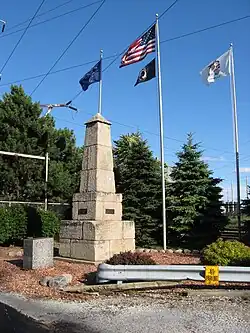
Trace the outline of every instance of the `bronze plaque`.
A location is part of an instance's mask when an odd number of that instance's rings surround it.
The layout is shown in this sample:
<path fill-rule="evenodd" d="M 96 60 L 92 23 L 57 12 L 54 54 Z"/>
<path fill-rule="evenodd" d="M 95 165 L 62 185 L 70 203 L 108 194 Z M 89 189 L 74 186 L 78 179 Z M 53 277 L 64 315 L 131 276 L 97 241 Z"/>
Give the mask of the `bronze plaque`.
<path fill-rule="evenodd" d="M 86 215 L 87 213 L 87 209 L 86 208 L 84 209 L 79 209 L 78 211 L 78 215 Z"/>
<path fill-rule="evenodd" d="M 105 212 L 107 214 L 115 214 L 115 210 L 113 209 L 106 209 Z"/>

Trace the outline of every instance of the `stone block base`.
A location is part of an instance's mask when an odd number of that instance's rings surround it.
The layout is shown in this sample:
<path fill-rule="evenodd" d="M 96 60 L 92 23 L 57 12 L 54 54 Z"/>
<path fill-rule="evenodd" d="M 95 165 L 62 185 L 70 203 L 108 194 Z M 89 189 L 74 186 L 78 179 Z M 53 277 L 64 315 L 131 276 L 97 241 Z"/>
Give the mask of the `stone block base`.
<path fill-rule="evenodd" d="M 60 235 L 59 254 L 64 257 L 79 259 L 94 262 L 102 262 L 113 256 L 114 254 L 135 249 L 135 235 L 134 222 L 130 221 L 84 221 L 74 220 L 72 221 L 62 221 Z"/>
<path fill-rule="evenodd" d="M 54 242 L 53 238 L 27 238 L 29 239 L 24 239 L 24 247 L 23 264 L 23 268 L 26 269 L 32 269 L 45 268 L 53 266 L 53 252 Z"/>

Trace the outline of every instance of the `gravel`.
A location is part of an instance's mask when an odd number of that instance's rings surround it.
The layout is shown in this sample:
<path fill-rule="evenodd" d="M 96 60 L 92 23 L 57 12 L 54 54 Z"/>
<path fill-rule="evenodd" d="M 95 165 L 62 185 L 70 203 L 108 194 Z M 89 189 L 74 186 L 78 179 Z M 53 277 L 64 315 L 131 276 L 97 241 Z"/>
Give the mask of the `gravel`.
<path fill-rule="evenodd" d="M 58 332 L 113 333 L 143 333 L 208 333 L 212 332 L 221 333 L 250 333 L 250 301 L 237 298 L 219 297 L 207 298 L 209 297 L 186 297 L 166 294 L 162 293 L 147 293 L 141 294 L 104 297 L 89 301 L 85 301 L 80 303 L 74 302 L 68 302 L 28 300 L 29 302 L 22 298 L 18 298 L 12 295 L 0 295 L 0 299 L 10 305 L 14 305 L 30 316 L 38 319 L 57 328 Z"/>

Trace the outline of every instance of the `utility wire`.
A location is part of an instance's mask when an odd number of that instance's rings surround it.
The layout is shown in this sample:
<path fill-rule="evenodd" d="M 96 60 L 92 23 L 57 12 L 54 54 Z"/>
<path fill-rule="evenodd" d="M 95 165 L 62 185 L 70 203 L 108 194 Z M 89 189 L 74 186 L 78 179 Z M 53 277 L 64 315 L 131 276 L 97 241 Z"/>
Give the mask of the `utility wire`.
<path fill-rule="evenodd" d="M 75 9 L 61 14 L 48 19 L 34 24 L 29 27 L 30 28 L 32 28 L 54 20 L 62 17 L 73 13 L 89 7 L 96 4 L 101 2 L 103 0 L 98 0 L 100 1 L 96 1 L 87 5 L 82 6 Z M 2 34 L 0 37 L 0 38 L 4 38 L 11 35 L 15 34 L 24 30 L 26 29 L 22 28 L 21 29 L 8 33 Z"/>
<path fill-rule="evenodd" d="M 183 38 L 196 34 L 203 32 L 220 27 L 225 26 L 225 25 L 237 22 L 250 18 L 250 15 L 249 15 L 242 17 L 228 21 L 222 23 L 198 30 L 188 33 L 171 38 L 161 41 L 161 43 L 169 42 L 172 41 Z"/>
<path fill-rule="evenodd" d="M 29 22 L 29 23 L 25 29 L 23 33 L 16 44 L 6 61 L 2 67 L 0 71 L 1 75 L 3 71 L 6 66 L 13 55 L 18 46 L 22 40 L 24 36 L 29 28 L 32 22 L 36 16 L 42 6 L 46 0 L 43 0 L 37 9 L 35 13 Z"/>
<path fill-rule="evenodd" d="M 161 42 L 162 43 L 171 42 L 169 41 L 176 40 L 182 38 L 188 37 L 195 34 L 203 32 L 208 30 L 217 28 L 222 26 L 225 25 L 240 21 L 245 19 L 250 18 L 250 15 L 236 19 L 232 20 L 226 22 L 201 29 L 182 35 L 167 39 Z M 75 65 L 57 70 L 58 71 L 53 71 L 49 73 L 49 75 L 54 74 L 72 69 L 79 67 L 97 62 L 99 60 L 94 60 L 88 62 L 77 65 Z M 45 74 L 38 74 L 38 75 L 25 78 L 13 81 L 8 83 L 2 84 L 1 83 L 0 87 L 22 82 L 30 80 L 44 76 Z M 103 60 L 111 59 L 116 57 L 115 61 L 116 59 L 117 61 L 117 55 L 118 57 L 123 53 L 121 53 L 113 55 L 103 58 Z"/>
<path fill-rule="evenodd" d="M 98 60 L 94 60 L 92 61 L 91 61 L 83 63 L 76 65 L 71 66 L 60 69 L 59 70 L 51 71 L 49 75 L 51 75 L 66 71 L 77 68 L 92 64 L 98 62 Z M 44 73 L 33 76 L 32 76 L 25 78 L 2 84 L 0 86 L 1 87 L 12 85 L 18 83 L 27 81 L 45 76 L 46 74 L 47 73 Z M 115 57 L 116 55 L 112 56 L 109 56 L 102 59 L 104 60 L 108 60 Z"/>
<path fill-rule="evenodd" d="M 33 90 L 30 95 L 31 97 L 34 93 L 39 87 L 51 72 L 53 69 L 66 53 L 73 44 L 77 39 L 83 31 L 92 20 L 99 11 L 104 4 L 106 0 L 103 0 L 102 2 L 89 19 L 83 26 L 77 34 L 73 39 L 62 53 L 57 59 L 50 69 Z"/>
<path fill-rule="evenodd" d="M 115 59 L 107 66 L 104 68 L 103 72 L 107 70 L 123 53 L 129 48 L 127 46 L 123 51 L 119 53 Z M 160 15 L 158 19 L 162 18 L 174 5 L 176 5 L 179 0 L 177 0 L 173 2 L 169 7 L 165 9 L 161 15 Z M 146 28 L 140 36 L 144 34 L 152 25 L 150 25 L 147 29 Z"/>
<path fill-rule="evenodd" d="M 105 72 L 109 67 L 113 65 L 120 56 L 127 50 L 129 46 L 128 45 L 122 52 L 118 53 L 116 57 L 110 63 L 110 64 L 105 67 L 102 72 Z M 162 18 L 175 4 L 180 0 L 176 0 L 168 7 L 167 7 L 159 17 L 158 19 Z M 83 92 L 82 90 L 78 92 L 71 100 L 72 101 L 76 100 Z M 138 38 L 140 38 L 152 25 L 152 24 L 144 30 L 140 35 Z"/>
<path fill-rule="evenodd" d="M 43 16 L 51 12 L 72 2 L 76 0 L 70 0 L 68 1 L 67 1 L 55 7 L 51 8 L 51 9 L 41 13 L 42 14 L 37 15 L 36 18 Z M 26 20 L 21 22 L 13 26 L 9 27 L 8 26 L 8 31 L 15 29 L 15 28 L 20 26 L 28 22 L 29 22 L 30 19 L 28 19 Z"/>
<path fill-rule="evenodd" d="M 209 149 L 210 150 L 222 152 L 225 154 L 229 154 L 233 155 L 234 153 L 235 152 L 220 149 L 207 146 L 201 145 L 201 148 Z M 111 122 L 125 127 L 134 128 L 132 129 L 137 128 L 138 130 L 139 126 L 137 125 L 126 124 L 113 120 L 114 119 L 110 119 Z M 167 136 L 164 136 L 165 139 L 181 143 L 183 144 L 186 143 L 185 141 L 175 138 Z M 85 127 L 79 123 L 73 122 L 65 119 L 54 117 L 59 120 L 61 120 L 81 127 Z M 144 133 L 152 135 L 159 137 L 159 134 L 154 132 L 148 131 L 143 129 L 139 131 L 142 133 Z M 93 114 L 88 112 L 84 112 L 89 115 L 93 116 Z M 83 111 L 80 109 L 78 109 L 78 111 Z"/>

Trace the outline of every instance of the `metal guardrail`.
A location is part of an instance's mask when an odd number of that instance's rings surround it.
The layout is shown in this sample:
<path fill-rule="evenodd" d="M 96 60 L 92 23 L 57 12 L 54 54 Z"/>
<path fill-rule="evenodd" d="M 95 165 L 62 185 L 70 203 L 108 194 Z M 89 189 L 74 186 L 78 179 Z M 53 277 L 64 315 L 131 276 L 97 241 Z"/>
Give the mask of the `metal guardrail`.
<path fill-rule="evenodd" d="M 98 266 L 97 277 L 97 283 L 103 283 L 113 281 L 121 282 L 126 281 L 168 281 L 166 280 L 173 281 L 189 280 L 200 281 L 205 281 L 205 266 L 197 265 L 115 265 L 101 264 Z M 219 266 L 219 282 L 250 282 L 250 267 L 226 266 Z"/>

